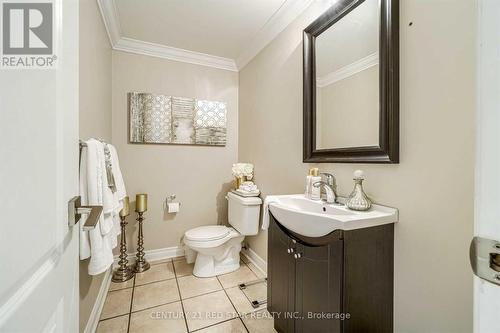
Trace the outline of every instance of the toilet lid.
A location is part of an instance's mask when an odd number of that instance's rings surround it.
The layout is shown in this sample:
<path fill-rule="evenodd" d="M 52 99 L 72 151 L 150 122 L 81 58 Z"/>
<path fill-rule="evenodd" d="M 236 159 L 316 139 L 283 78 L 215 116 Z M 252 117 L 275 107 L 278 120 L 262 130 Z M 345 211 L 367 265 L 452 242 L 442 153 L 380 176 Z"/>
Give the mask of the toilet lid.
<path fill-rule="evenodd" d="M 208 241 L 217 240 L 226 237 L 230 233 L 230 229 L 228 227 L 219 225 L 213 225 L 209 226 L 203 226 L 195 228 L 188 230 L 185 234 L 186 239 L 194 241 Z"/>

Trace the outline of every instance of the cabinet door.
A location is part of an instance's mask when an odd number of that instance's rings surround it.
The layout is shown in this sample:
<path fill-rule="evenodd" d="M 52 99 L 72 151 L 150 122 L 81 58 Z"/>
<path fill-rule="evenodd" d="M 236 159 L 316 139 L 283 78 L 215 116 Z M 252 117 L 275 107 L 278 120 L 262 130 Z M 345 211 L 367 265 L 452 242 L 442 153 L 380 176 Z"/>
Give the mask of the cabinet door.
<path fill-rule="evenodd" d="M 283 333 L 290 332 L 294 332 L 293 312 L 295 311 L 294 306 L 295 276 L 295 261 L 292 254 L 287 252 L 293 246 L 291 240 L 277 225 L 274 219 L 271 216 L 271 221 L 268 239 L 268 309 L 274 317 L 274 326 L 277 331 Z"/>
<path fill-rule="evenodd" d="M 307 333 L 314 332 L 319 333 L 324 332 L 333 333 L 342 331 L 342 321 L 335 316 L 341 313 L 342 285 L 342 271 L 343 245 L 342 240 L 335 240 L 324 246 L 308 246 L 300 243 L 297 247 L 296 270 L 296 310 L 301 318 L 295 321 L 296 326 L 295 331 Z"/>

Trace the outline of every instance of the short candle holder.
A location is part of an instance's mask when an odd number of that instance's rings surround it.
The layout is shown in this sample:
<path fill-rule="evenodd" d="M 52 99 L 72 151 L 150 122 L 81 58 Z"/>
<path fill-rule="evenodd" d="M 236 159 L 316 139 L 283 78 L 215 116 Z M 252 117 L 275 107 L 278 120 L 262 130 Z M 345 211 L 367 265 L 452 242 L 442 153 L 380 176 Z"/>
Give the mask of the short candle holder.
<path fill-rule="evenodd" d="M 127 251 L 126 238 L 126 234 L 125 232 L 127 223 L 126 220 L 126 216 L 120 216 L 121 222 L 120 221 L 121 230 L 120 253 L 119 258 L 118 267 L 113 274 L 112 279 L 113 282 L 124 282 L 134 277 L 135 273 L 133 269 L 128 266 Z"/>
<path fill-rule="evenodd" d="M 144 244 L 143 227 L 143 220 L 144 220 L 143 216 L 144 212 L 138 212 L 138 216 L 137 221 L 139 222 L 138 237 L 138 243 L 137 252 L 136 256 L 137 258 L 134 269 L 136 273 L 138 273 L 146 271 L 150 268 L 150 265 L 145 258 L 145 254 L 143 244 Z"/>

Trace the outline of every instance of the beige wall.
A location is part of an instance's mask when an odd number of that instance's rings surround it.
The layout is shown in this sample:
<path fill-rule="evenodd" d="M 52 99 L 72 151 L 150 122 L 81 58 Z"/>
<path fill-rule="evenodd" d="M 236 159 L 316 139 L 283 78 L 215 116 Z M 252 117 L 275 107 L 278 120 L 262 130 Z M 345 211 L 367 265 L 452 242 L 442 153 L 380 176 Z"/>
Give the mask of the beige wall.
<path fill-rule="evenodd" d="M 181 238 L 185 231 L 196 226 L 213 224 L 226 221 L 227 209 L 224 197 L 232 180 L 231 167 L 237 160 L 238 136 L 238 73 L 151 57 L 113 51 L 113 108 L 112 142 L 116 147 L 119 155 L 121 167 L 128 193 L 134 202 L 136 193 L 144 192 L 149 194 L 148 208 L 144 225 L 145 243 L 146 250 L 178 246 Z M 127 143 L 127 93 L 132 91 L 160 93 L 176 96 L 200 98 L 227 102 L 228 115 L 227 120 L 227 146 L 217 147 L 178 145 L 140 145 Z M 176 215 L 166 214 L 163 209 L 163 201 L 168 194 L 176 194 L 182 210 Z M 135 214 L 131 214 L 127 231 L 129 252 L 135 251 L 137 239 L 137 225 Z"/>
<path fill-rule="evenodd" d="M 339 164 L 319 164 L 320 169 L 333 172 L 337 177 L 341 195 L 347 195 L 353 188 L 351 173 L 359 167 L 367 173 L 366 190 L 376 202 L 400 208 L 400 220 L 395 229 L 395 332 L 472 332 L 472 276 L 468 262 L 468 246 L 473 230 L 473 184 L 475 101 L 475 44 L 476 10 L 474 1 L 431 1 L 409 0 L 400 2 L 401 82 L 401 163 L 397 165 Z M 302 163 L 302 30 L 317 15 L 311 8 L 285 30 L 240 72 L 239 117 L 239 159 L 255 163 L 256 181 L 264 194 L 303 193 L 306 171 L 313 165 Z M 265 259 L 267 250 L 267 234 L 263 232 L 250 240 L 250 247 Z"/>
<path fill-rule="evenodd" d="M 111 141 L 111 48 L 96 0 L 80 0 L 80 48 L 79 52 L 80 60 L 80 77 L 79 81 L 80 87 L 80 139 L 86 139 L 93 137 L 97 137 L 107 141 Z"/>
<path fill-rule="evenodd" d="M 79 82 L 79 101 L 80 109 L 79 126 L 80 138 L 85 139 L 92 137 L 101 138 L 109 142 L 111 138 L 111 49 L 103 22 L 97 4 L 96 0 L 80 0 L 80 42 L 79 55 L 80 59 Z M 104 274 L 92 277 L 87 272 L 88 260 L 80 261 L 80 331 L 84 330 L 90 315 L 103 280 Z"/>

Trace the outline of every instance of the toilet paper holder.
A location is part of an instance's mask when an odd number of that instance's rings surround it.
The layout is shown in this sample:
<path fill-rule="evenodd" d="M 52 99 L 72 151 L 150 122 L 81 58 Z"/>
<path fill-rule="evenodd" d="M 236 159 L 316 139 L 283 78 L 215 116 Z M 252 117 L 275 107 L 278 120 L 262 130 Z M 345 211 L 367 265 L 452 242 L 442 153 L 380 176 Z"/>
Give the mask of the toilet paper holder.
<path fill-rule="evenodd" d="M 168 209 L 168 203 L 169 203 L 173 202 L 176 198 L 176 194 L 172 194 L 167 196 L 164 202 L 164 210 Z M 181 203 L 179 203 L 179 208 L 181 205 Z"/>

